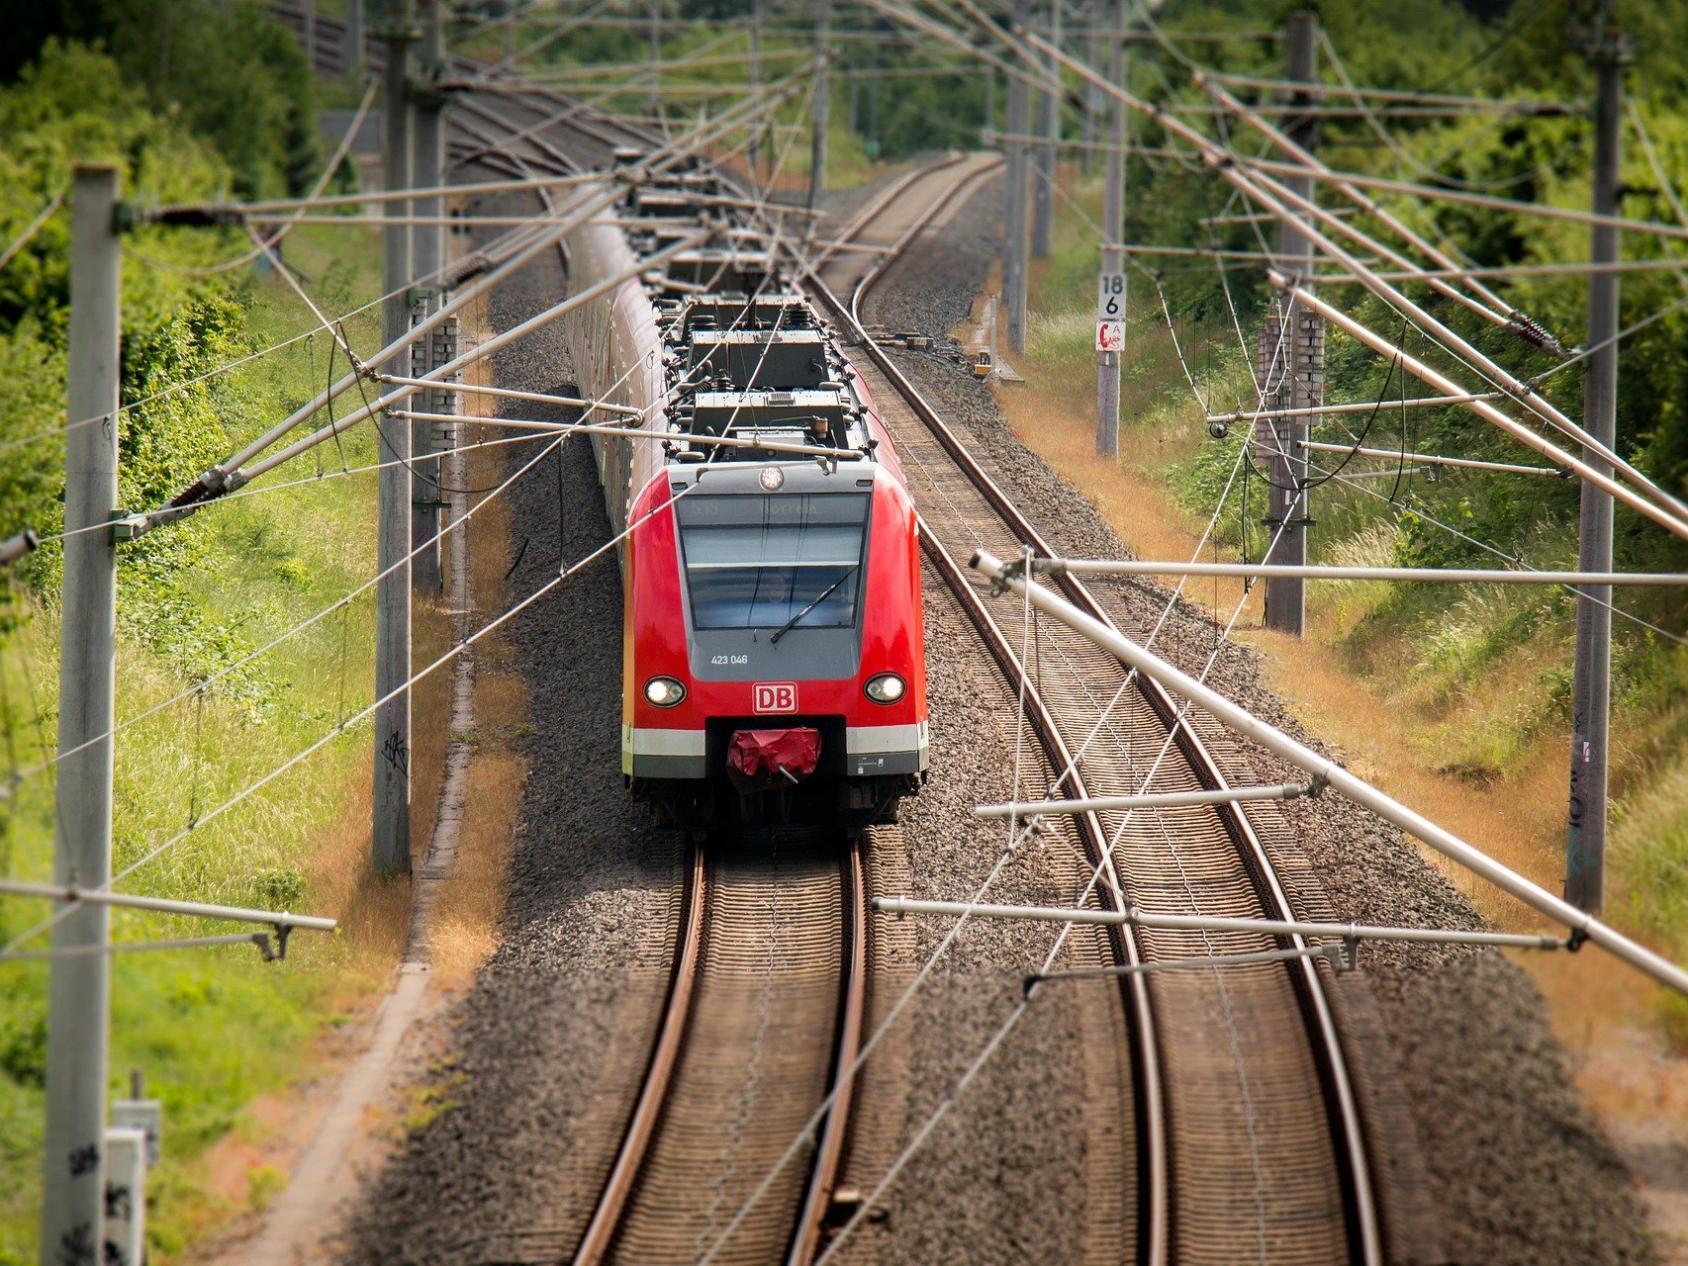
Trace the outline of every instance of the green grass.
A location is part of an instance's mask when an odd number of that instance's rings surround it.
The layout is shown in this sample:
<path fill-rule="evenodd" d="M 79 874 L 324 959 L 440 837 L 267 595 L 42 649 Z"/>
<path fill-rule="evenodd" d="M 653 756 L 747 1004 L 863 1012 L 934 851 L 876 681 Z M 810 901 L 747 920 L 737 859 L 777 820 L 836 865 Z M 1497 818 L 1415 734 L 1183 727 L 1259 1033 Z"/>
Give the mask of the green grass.
<path fill-rule="evenodd" d="M 1618 909 L 1622 918 L 1669 949 L 1679 961 L 1688 955 L 1688 753 L 1682 734 L 1688 714 L 1688 649 L 1654 650 L 1646 666 L 1661 677 L 1651 688 L 1670 692 L 1663 707 L 1652 706 L 1651 692 L 1633 701 L 1621 701 L 1612 728 L 1630 750 L 1628 763 L 1640 774 L 1623 784 L 1610 846 L 1612 866 L 1620 881 Z M 1688 1012 L 1683 1012 L 1675 1030 L 1688 1051 Z"/>
<path fill-rule="evenodd" d="M 124 955 L 113 960 L 110 1088 L 118 1094 L 136 1067 L 165 1106 L 165 1156 L 154 1176 L 150 1229 L 154 1262 L 169 1261 L 204 1224 L 232 1210 L 206 1193 L 201 1161 L 208 1146 L 243 1123 L 254 1098 L 284 1089 L 307 1070 L 301 1051 L 351 996 L 371 983 L 350 941 L 298 934 L 285 964 L 263 964 L 256 951 L 237 948 Z M 372 610 L 367 596 L 200 694 L 192 696 L 123 731 L 116 753 L 115 865 L 124 867 L 325 734 L 371 696 Z M 359 475 L 214 505 L 172 531 L 203 536 L 204 560 L 182 588 L 193 621 L 244 648 L 256 648 L 373 575 L 374 477 Z M 341 820 L 369 743 L 367 726 L 353 728 L 237 808 L 206 823 L 122 885 L 133 891 L 237 904 L 315 909 L 340 895 L 320 891 L 312 878 L 325 835 Z M 45 964 L 5 964 L 0 976 L 0 1264 L 34 1261 L 42 1099 Z M 55 741 L 57 615 L 53 606 L 30 601 L 27 622 L 0 646 L 0 687 L 14 761 L 31 764 Z M 281 417 L 327 379 L 326 337 L 319 336 L 235 371 L 217 397 L 231 445 Z M 342 311 L 379 290 L 369 234 L 362 229 L 299 229 L 288 241 L 289 259 L 307 274 L 326 311 Z M 191 686 L 154 631 L 123 630 L 119 648 L 118 719 L 136 716 Z M 45 877 L 51 868 L 52 777 L 25 780 L 6 820 L 1 870 L 22 877 Z M 251 344 L 261 347 L 309 325 L 308 312 L 278 281 L 256 281 L 247 325 Z M 115 938 L 141 940 L 236 930 L 187 920 L 118 912 L 112 920 Z M 46 913 L 43 906 L 14 901 L 0 907 L 0 929 L 13 935 Z M 353 465 L 375 461 L 373 437 L 362 427 L 345 437 L 344 458 Z M 374 349 L 377 320 L 373 313 L 346 323 L 361 353 Z M 270 478 L 287 480 L 316 471 L 307 457 Z M 260 1204 L 274 1185 L 259 1176 L 246 1198 Z M 324 472 L 339 470 L 340 452 L 324 448 Z"/>

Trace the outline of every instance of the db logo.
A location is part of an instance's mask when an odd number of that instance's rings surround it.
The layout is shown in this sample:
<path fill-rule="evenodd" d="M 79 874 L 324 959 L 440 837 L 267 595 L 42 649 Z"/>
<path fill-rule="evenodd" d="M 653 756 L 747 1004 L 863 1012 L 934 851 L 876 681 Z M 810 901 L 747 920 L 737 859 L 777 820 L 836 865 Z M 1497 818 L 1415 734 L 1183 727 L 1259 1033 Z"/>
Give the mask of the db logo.
<path fill-rule="evenodd" d="M 753 708 L 756 713 L 786 713 L 795 712 L 797 708 L 797 689 L 795 683 L 753 683 Z"/>

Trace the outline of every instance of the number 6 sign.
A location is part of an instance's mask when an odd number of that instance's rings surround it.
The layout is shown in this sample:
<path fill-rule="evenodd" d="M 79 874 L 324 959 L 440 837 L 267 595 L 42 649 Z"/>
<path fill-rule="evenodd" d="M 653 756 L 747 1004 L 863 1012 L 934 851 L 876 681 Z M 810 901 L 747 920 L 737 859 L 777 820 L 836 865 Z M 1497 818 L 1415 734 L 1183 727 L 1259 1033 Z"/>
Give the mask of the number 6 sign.
<path fill-rule="evenodd" d="M 1098 277 L 1098 285 L 1096 317 L 1098 321 L 1122 321 L 1126 315 L 1126 278 L 1122 272 L 1101 272 Z"/>

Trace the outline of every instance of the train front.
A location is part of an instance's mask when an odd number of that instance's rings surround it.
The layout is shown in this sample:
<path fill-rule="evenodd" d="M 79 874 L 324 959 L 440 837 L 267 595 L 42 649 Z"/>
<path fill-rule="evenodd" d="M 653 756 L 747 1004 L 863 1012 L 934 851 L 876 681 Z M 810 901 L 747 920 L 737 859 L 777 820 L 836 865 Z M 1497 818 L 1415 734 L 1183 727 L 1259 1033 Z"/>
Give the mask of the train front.
<path fill-rule="evenodd" d="M 651 519 L 634 535 L 622 765 L 636 794 L 666 806 L 679 821 L 869 821 L 885 816 L 900 796 L 916 790 L 929 762 L 918 557 L 913 506 L 900 480 L 879 462 L 740 462 L 672 464 L 638 498 L 633 517 Z"/>

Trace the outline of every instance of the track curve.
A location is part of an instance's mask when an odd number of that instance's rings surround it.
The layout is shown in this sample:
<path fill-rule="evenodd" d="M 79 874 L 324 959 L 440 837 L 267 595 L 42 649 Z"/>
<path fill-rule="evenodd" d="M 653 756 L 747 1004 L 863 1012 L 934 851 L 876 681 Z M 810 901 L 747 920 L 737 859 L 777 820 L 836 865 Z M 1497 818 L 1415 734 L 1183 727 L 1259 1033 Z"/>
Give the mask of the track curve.
<path fill-rule="evenodd" d="M 682 923 L 664 1016 L 618 1156 L 572 1259 L 576 1266 L 613 1262 L 645 1264 L 694 1261 L 709 1251 L 721 1264 L 809 1263 L 819 1250 L 845 1138 L 851 1097 L 847 1084 L 833 1096 L 839 1073 L 852 1068 L 859 1050 L 868 956 L 864 863 L 860 839 L 839 851 L 835 837 L 775 828 L 729 846 L 695 847 L 686 868 Z M 833 1103 L 797 1164 L 780 1165 L 789 1144 L 829 1096 Z M 769 1172 L 776 1177 L 742 1218 L 733 1218 Z"/>

